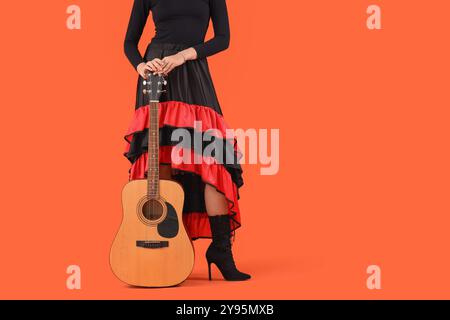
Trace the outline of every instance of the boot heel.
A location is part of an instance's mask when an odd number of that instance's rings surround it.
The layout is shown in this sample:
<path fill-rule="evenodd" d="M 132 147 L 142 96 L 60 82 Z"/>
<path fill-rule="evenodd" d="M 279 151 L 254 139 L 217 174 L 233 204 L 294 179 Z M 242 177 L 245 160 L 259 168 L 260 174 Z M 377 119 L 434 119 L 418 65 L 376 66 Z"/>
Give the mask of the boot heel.
<path fill-rule="evenodd" d="M 208 270 L 209 280 L 211 281 L 212 280 L 211 273 L 211 262 L 208 261 Z"/>

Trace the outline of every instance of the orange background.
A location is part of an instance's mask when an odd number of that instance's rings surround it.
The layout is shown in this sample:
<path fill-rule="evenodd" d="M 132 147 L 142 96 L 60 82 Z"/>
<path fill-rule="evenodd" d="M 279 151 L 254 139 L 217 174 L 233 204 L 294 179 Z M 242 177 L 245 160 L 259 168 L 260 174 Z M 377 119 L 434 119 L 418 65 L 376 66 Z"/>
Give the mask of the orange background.
<path fill-rule="evenodd" d="M 139 299 L 200 298 L 300 299 L 307 298 L 450 298 L 449 215 L 449 51 L 448 1 L 315 0 L 274 2 L 267 0 L 228 0 L 231 29 L 231 44 L 228 50 L 209 58 L 211 71 L 226 120 L 234 128 L 280 128 L 280 172 L 274 176 L 260 176 L 258 165 L 244 165 L 245 184 L 241 191 L 242 228 L 236 234 L 235 254 L 239 267 L 254 277 L 248 282 L 208 281 L 204 253 L 208 240 L 195 241 L 197 261 L 192 277 L 176 289 L 130 289 L 113 276 L 108 265 L 109 248 L 121 219 L 120 192 L 127 180 L 128 162 L 122 155 L 124 144 L 123 136 L 134 110 L 136 75 L 123 53 L 123 41 L 132 1 L 61 1 L 5 1 L 1 4 L 2 56 L 1 130 L 3 153 L 1 160 L 1 225 L 0 298 L 135 298 Z M 371 4 L 381 5 L 383 30 L 371 31 L 366 28 L 366 7 Z M 82 290 L 66 290 L 66 267 L 71 264 L 81 265 Z M 382 290 L 368 290 L 366 286 L 366 267 L 372 264 L 380 265 L 382 272 Z M 66 29 L 66 7 L 71 4 L 80 5 L 82 12 L 82 30 Z M 140 45 L 142 53 L 153 32 L 153 24 L 150 19 Z"/>

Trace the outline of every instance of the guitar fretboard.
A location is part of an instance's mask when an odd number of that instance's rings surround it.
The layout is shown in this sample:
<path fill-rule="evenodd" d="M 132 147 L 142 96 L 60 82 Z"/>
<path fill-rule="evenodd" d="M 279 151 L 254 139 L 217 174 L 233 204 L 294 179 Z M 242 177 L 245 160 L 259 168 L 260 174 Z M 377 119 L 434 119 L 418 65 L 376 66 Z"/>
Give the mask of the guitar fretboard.
<path fill-rule="evenodd" d="M 148 184 L 148 193 L 149 197 L 155 198 L 159 197 L 159 132 L 158 101 L 150 101 L 149 106 L 149 118 L 148 141 L 148 172 L 147 176 Z"/>

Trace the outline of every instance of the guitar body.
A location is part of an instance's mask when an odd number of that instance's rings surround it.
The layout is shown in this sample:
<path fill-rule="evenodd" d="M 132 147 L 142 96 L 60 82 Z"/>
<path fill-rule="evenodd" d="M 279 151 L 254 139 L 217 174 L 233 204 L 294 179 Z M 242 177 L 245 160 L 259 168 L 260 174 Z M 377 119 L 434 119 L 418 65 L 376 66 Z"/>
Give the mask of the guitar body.
<path fill-rule="evenodd" d="M 192 271 L 194 263 L 194 248 L 183 224 L 182 215 L 184 193 L 181 185 L 176 182 L 167 180 L 160 180 L 159 197 L 157 201 L 148 197 L 148 184 L 146 179 L 139 179 L 128 182 L 124 187 L 122 193 L 123 219 L 119 230 L 112 245 L 110 253 L 110 264 L 114 274 L 125 283 L 136 286 L 151 287 L 164 287 L 177 285 L 185 280 Z"/>

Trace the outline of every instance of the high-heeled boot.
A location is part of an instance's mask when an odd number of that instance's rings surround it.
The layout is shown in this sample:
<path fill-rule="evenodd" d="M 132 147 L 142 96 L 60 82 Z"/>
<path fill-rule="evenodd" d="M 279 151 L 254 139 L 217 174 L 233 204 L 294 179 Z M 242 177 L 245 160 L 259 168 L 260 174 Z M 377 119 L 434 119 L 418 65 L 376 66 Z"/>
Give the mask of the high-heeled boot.
<path fill-rule="evenodd" d="M 222 274 L 225 280 L 232 281 L 240 281 L 252 278 L 249 274 L 243 273 L 236 268 L 231 249 L 231 237 L 230 218 L 228 214 L 225 215 L 209 216 L 209 220 L 213 239 L 206 252 L 206 257 L 208 265 L 209 279 L 211 281 L 211 264 L 214 262 Z"/>

